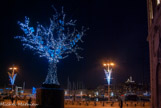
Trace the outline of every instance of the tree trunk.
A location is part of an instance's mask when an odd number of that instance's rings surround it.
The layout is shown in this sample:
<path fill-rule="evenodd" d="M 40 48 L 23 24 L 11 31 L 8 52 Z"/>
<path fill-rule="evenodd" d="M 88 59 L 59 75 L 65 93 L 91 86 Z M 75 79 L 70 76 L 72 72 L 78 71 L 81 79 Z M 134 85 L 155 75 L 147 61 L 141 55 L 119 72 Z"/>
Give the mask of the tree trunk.
<path fill-rule="evenodd" d="M 58 81 L 57 72 L 57 66 L 56 65 L 58 64 L 53 62 L 53 61 L 51 62 L 50 62 L 48 70 L 48 74 L 47 74 L 45 82 L 42 84 L 51 84 L 60 85 Z"/>

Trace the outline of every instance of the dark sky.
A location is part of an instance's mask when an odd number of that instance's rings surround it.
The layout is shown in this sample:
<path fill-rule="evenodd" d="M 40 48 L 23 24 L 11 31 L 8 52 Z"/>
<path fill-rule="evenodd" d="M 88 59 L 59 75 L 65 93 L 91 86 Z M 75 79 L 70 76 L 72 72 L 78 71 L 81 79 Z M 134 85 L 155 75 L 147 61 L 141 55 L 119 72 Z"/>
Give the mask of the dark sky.
<path fill-rule="evenodd" d="M 112 60 L 116 65 L 113 70 L 112 76 L 113 78 L 111 83 L 116 84 L 126 81 L 129 76 L 132 76 L 135 81 L 139 83 L 144 82 L 149 84 L 149 55 L 147 37 L 147 13 L 146 0 L 30 0 L 7 0 L 0 4 L 1 10 L 1 18 L 0 25 L 1 29 L 0 48 L 1 51 L 0 56 L 0 87 L 8 86 L 9 80 L 7 73 L 9 67 L 13 64 L 17 65 L 19 69 L 17 78 L 15 84 L 21 86 L 24 81 L 26 82 L 26 87 L 30 88 L 33 86 L 40 87 L 42 83 L 45 79 L 48 69 L 48 61 L 44 58 L 39 58 L 38 55 L 33 55 L 33 52 L 29 50 L 24 50 L 20 41 L 13 39 L 15 35 L 24 35 L 17 24 L 17 21 L 24 21 L 24 17 L 26 16 L 30 17 L 31 25 L 36 26 L 37 21 L 46 26 L 49 24 L 49 18 L 55 13 L 51 7 L 52 4 L 59 10 L 61 10 L 61 6 L 64 6 L 64 10 L 67 15 L 67 18 L 77 20 L 77 28 L 84 26 L 89 29 L 86 33 L 87 35 L 83 37 L 84 43 L 79 45 L 84 49 L 80 54 L 85 58 L 78 62 L 75 56 L 71 54 L 67 59 L 61 60 L 58 64 L 58 74 L 59 80 L 62 86 L 66 87 L 67 78 L 69 77 L 71 81 L 75 82 L 80 81 L 84 82 L 85 86 L 88 88 L 94 88 L 107 82 L 104 79 L 105 75 L 103 70 L 102 63 L 107 60 Z"/>

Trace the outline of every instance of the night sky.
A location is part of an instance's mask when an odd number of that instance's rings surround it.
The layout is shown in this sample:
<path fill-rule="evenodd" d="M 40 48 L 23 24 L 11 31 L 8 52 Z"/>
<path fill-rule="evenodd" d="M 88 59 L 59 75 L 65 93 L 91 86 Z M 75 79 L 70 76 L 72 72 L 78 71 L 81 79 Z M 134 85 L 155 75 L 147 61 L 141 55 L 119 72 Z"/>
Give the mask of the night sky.
<path fill-rule="evenodd" d="M 23 33 L 18 26 L 17 21 L 24 21 L 24 17 L 27 16 L 29 17 L 31 22 L 31 26 L 36 27 L 37 21 L 45 26 L 49 26 L 49 18 L 51 18 L 54 11 L 51 6 L 53 5 L 60 11 L 62 6 L 64 6 L 64 10 L 66 14 L 68 19 L 77 19 L 77 24 L 76 28 L 80 29 L 82 25 L 89 29 L 86 34 L 83 38 L 84 42 L 83 44 L 79 44 L 84 50 L 80 54 L 85 58 L 78 62 L 75 55 L 71 54 L 67 59 L 61 60 L 58 64 L 58 73 L 59 81 L 63 87 L 66 87 L 67 80 L 68 76 L 71 82 L 83 82 L 87 88 L 95 88 L 99 85 L 102 85 L 106 83 L 102 63 L 107 60 L 113 61 L 116 65 L 113 70 L 112 77 L 112 84 L 118 84 L 126 81 L 129 76 L 132 76 L 134 80 L 138 83 L 150 83 L 149 79 L 150 74 L 149 70 L 149 52 L 147 38 L 148 33 L 147 29 L 147 7 L 146 0 L 30 0 L 4 0 L 6 1 L 0 4 L 0 10 L 1 16 L 0 25 L 1 29 L 0 40 L 0 87 L 9 86 L 9 79 L 7 74 L 8 68 L 14 64 L 19 68 L 17 78 L 15 84 L 22 87 L 22 83 L 25 82 L 27 88 L 31 88 L 33 86 L 40 87 L 42 83 L 45 79 L 48 69 L 48 62 L 46 58 L 39 58 L 39 55 L 34 55 L 31 50 L 23 50 L 22 43 L 18 40 L 14 39 L 14 36 L 23 35 Z"/>

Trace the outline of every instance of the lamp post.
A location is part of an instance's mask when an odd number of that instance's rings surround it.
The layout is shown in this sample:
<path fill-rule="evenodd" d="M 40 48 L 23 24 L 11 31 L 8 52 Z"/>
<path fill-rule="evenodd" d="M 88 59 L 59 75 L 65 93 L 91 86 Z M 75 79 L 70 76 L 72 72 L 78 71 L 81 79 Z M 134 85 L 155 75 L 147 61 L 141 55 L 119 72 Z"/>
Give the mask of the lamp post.
<path fill-rule="evenodd" d="M 108 101 L 110 101 L 110 82 L 111 78 L 112 68 L 115 64 L 111 62 L 112 63 L 105 63 L 102 65 L 106 68 L 104 70 L 106 77 L 106 78 L 108 85 Z"/>
<path fill-rule="evenodd" d="M 81 99 L 82 102 L 82 97 L 83 93 L 82 90 L 80 93 Z"/>
<path fill-rule="evenodd" d="M 12 72 L 8 72 L 9 78 L 10 78 L 10 82 L 12 86 L 12 90 L 13 92 L 13 87 L 15 80 L 15 79 L 17 75 L 15 72 L 17 70 L 17 66 L 16 68 L 14 65 L 8 69 L 13 71 Z"/>

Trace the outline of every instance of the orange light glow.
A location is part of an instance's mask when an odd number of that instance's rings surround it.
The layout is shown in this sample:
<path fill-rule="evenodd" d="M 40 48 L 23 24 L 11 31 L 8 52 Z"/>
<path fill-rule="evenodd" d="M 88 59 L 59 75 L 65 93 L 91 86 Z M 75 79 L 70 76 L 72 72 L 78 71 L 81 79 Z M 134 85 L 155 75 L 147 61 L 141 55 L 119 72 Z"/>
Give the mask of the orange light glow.
<path fill-rule="evenodd" d="M 17 70 L 17 68 L 15 67 L 11 68 L 8 69 L 12 70 Z"/>
<path fill-rule="evenodd" d="M 104 66 L 108 65 L 104 63 L 103 66 Z"/>
<path fill-rule="evenodd" d="M 12 69 L 16 70 L 18 68 L 15 67 Z"/>
<path fill-rule="evenodd" d="M 116 65 L 114 63 L 110 63 L 111 67 L 112 66 Z"/>

